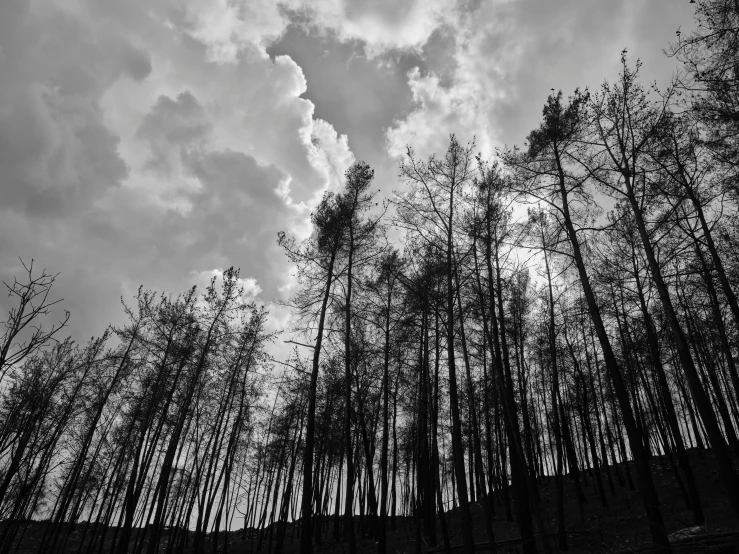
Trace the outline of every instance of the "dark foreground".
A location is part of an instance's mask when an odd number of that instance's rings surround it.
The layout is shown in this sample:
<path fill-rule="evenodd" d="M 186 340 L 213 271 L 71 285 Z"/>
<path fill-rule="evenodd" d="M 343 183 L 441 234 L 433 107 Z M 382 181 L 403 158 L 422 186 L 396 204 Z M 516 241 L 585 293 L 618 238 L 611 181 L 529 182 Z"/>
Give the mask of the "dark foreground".
<path fill-rule="evenodd" d="M 603 508 L 590 474 L 585 489 L 587 500 L 581 515 L 570 478 L 565 478 L 565 514 L 569 552 L 576 554 L 599 553 L 631 553 L 648 551 L 649 535 L 638 492 L 630 489 L 627 482 L 621 488 L 612 469 L 615 497 L 611 492 L 603 472 L 608 506 Z M 691 452 L 691 459 L 702 498 L 706 521 L 705 528 L 698 533 L 694 528 L 690 537 L 676 537 L 674 552 L 679 553 L 739 553 L 739 520 L 732 512 L 721 491 L 716 466 L 709 451 L 702 460 L 696 452 Z M 655 458 L 653 468 L 664 518 L 669 534 L 694 527 L 690 511 L 686 510 L 679 487 L 667 463 L 663 466 Z M 505 514 L 501 498 L 496 495 L 495 502 L 496 514 L 494 528 L 499 553 L 520 552 L 517 524 L 505 520 Z M 414 519 L 397 517 L 396 529 L 388 532 L 388 554 L 416 553 Z M 262 554 L 271 554 L 269 536 L 265 536 L 260 550 L 258 535 L 251 531 L 243 541 L 243 530 L 229 533 L 227 552 L 233 554 L 246 554 L 258 551 Z M 554 479 L 546 479 L 541 484 L 541 503 L 552 549 L 555 553 L 556 516 Z M 21 547 L 15 551 L 20 554 L 37 553 L 46 522 L 29 522 Z M 474 535 L 479 551 L 489 551 L 479 503 L 472 506 Z M 86 523 L 81 523 L 71 532 L 65 552 L 82 554 L 88 551 L 86 545 L 79 545 Z M 460 541 L 458 513 L 450 510 L 446 515 L 453 550 L 459 552 Z M 283 554 L 296 554 L 298 550 L 298 530 L 293 524 L 287 524 Z M 338 554 L 346 551 L 346 544 L 328 539 L 315 551 L 327 554 Z M 359 536 L 358 541 L 358 554 L 370 554 L 376 552 L 375 540 Z M 421 552 L 442 551 L 440 534 L 436 548 L 423 541 Z M 159 552 L 167 552 L 169 532 L 165 532 Z M 207 539 L 203 553 L 213 553 L 213 542 Z M 218 552 L 224 552 L 224 536 L 222 532 L 218 542 Z M 110 549 L 107 543 L 102 552 L 107 554 Z M 135 532 L 132 545 L 140 538 Z M 543 545 L 539 544 L 539 551 L 544 552 Z M 333 535 L 329 527 L 328 538 Z"/>

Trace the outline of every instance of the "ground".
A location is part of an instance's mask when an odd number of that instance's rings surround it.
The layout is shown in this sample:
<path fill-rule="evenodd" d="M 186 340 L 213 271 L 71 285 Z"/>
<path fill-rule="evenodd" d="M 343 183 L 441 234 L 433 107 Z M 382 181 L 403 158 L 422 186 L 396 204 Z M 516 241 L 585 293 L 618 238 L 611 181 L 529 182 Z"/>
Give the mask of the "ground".
<path fill-rule="evenodd" d="M 565 477 L 565 516 L 568 534 L 569 552 L 573 554 L 641 552 L 649 543 L 649 533 L 639 493 L 624 486 L 620 487 L 612 470 L 616 496 L 611 495 L 604 472 L 604 482 L 608 503 L 607 509 L 601 505 L 593 480 L 588 475 L 588 486 L 584 489 L 588 500 L 581 517 L 571 479 Z M 701 458 L 696 451 L 691 451 L 690 457 L 702 499 L 706 521 L 701 537 L 692 537 L 681 544 L 676 542 L 675 553 L 710 553 L 739 552 L 739 518 L 732 511 L 721 489 L 716 465 L 709 451 Z M 686 509 L 679 487 L 667 462 L 662 466 L 656 457 L 652 463 L 654 477 L 668 533 L 674 533 L 694 526 L 691 513 Z M 503 505 L 500 498 L 496 496 L 494 528 L 499 553 L 520 552 L 521 548 L 516 542 L 518 529 L 515 523 L 505 521 Z M 396 530 L 388 533 L 388 554 L 414 554 L 416 550 L 414 520 L 398 517 Z M 548 533 L 556 532 L 555 480 L 546 478 L 541 485 L 541 505 Z M 31 522 L 18 553 L 23 554 L 37 553 L 45 522 Z M 242 541 L 242 531 L 235 531 L 229 534 L 228 554 L 251 554 L 257 551 L 257 539 Z M 479 502 L 472 505 L 474 535 L 479 551 L 489 551 Z M 286 528 L 284 554 L 298 554 L 298 532 L 290 523 Z M 453 511 L 446 514 L 453 548 L 461 544 L 457 511 Z M 316 554 L 343 554 L 346 550 L 346 543 L 327 540 L 315 550 Z M 358 554 L 373 554 L 377 548 L 372 538 L 358 537 Z M 79 552 L 77 544 L 81 530 L 78 524 L 78 529 L 72 534 L 66 552 L 71 554 Z M 423 553 L 435 549 L 424 541 L 420 548 Z M 267 538 L 261 548 L 261 554 L 269 554 Z M 208 540 L 204 551 L 209 554 L 213 552 L 212 545 Z M 219 552 L 223 552 L 223 539 L 221 535 Z M 554 547 L 554 537 L 550 537 L 549 543 Z M 539 552 L 544 552 L 543 545 L 539 543 Z"/>

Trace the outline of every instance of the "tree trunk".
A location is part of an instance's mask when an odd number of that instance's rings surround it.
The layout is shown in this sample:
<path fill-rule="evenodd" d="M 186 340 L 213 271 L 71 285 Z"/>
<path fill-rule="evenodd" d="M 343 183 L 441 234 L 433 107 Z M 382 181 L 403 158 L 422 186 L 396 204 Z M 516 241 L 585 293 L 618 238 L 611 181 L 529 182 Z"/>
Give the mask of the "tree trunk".
<path fill-rule="evenodd" d="M 621 410 L 639 479 L 641 492 L 653 541 L 658 552 L 671 552 L 646 452 L 643 446 L 642 437 L 637 427 L 629 400 L 627 389 L 620 371 L 587 273 L 579 242 L 569 211 L 569 201 L 566 182 L 557 152 L 557 163 L 559 174 L 559 190 L 562 202 L 562 211 L 565 227 L 572 249 L 578 272 L 590 313 L 603 353 L 606 366 L 614 386 Z"/>
<path fill-rule="evenodd" d="M 335 259 L 337 252 L 336 244 L 332 250 L 326 280 L 326 285 L 321 307 L 318 325 L 316 341 L 314 347 L 312 367 L 308 396 L 308 405 L 305 446 L 303 464 L 303 477 L 300 546 L 300 554 L 311 554 L 312 548 L 311 530 L 312 526 L 312 501 L 313 493 L 312 489 L 314 445 L 315 441 L 315 420 L 317 385 L 321 349 L 323 338 L 326 313 L 332 285 Z"/>

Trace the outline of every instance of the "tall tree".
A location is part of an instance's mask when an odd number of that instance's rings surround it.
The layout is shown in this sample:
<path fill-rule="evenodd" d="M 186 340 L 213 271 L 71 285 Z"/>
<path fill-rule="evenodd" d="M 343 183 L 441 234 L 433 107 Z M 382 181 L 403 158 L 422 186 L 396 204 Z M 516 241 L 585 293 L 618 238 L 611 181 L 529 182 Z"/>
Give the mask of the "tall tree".
<path fill-rule="evenodd" d="M 562 94 L 550 95 L 543 111 L 544 120 L 541 126 L 529 135 L 527 152 L 513 150 L 505 153 L 504 158 L 508 166 L 517 173 L 516 185 L 522 193 L 536 198 L 550 206 L 555 212 L 566 233 L 593 324 L 603 353 L 605 363 L 618 400 L 640 482 L 640 488 L 655 548 L 661 552 L 670 552 L 670 548 L 642 435 L 637 426 L 626 385 L 619 367 L 586 266 L 581 244 L 582 232 L 578 233 L 574 215 L 583 209 L 575 206 L 592 207 L 592 197 L 589 191 L 590 173 L 581 169 L 582 157 L 588 155 L 584 140 L 589 129 L 588 95 L 576 92 L 567 104 L 563 102 Z"/>
<path fill-rule="evenodd" d="M 652 102 L 638 81 L 639 64 L 634 70 L 628 67 L 625 55 L 622 55 L 622 69 L 617 83 L 604 85 L 601 93 L 595 96 L 592 101 L 596 140 L 602 149 L 591 167 L 597 167 L 593 174 L 609 193 L 625 201 L 631 209 L 643 250 L 666 317 L 682 368 L 685 373 L 697 407 L 718 461 L 721 478 L 733 509 L 739 516 L 739 480 L 713 408 L 704 388 L 691 353 L 687 337 L 681 324 L 659 262 L 647 220 L 649 214 L 659 200 L 651 195 L 648 188 L 654 176 L 649 170 L 646 151 L 659 131 L 668 109 L 666 97 L 656 103 Z M 733 427 L 728 423 L 727 433 L 734 434 Z"/>
<path fill-rule="evenodd" d="M 335 267 L 337 256 L 345 238 L 344 231 L 346 220 L 334 194 L 327 193 L 311 216 L 314 229 L 310 238 L 302 244 L 296 246 L 294 239 L 289 238 L 281 232 L 277 241 L 282 246 L 290 260 L 297 265 L 299 277 L 304 286 L 292 301 L 292 305 L 302 320 L 307 321 L 310 330 L 317 316 L 316 338 L 313 346 L 312 367 L 309 381 L 305 444 L 303 458 L 303 472 L 300 547 L 301 554 L 310 554 L 312 547 L 311 535 L 312 531 L 313 468 L 315 444 L 315 429 L 316 395 L 321 352 L 327 311 L 335 278 Z M 316 295 L 319 299 L 320 307 L 317 315 L 314 310 Z"/>
<path fill-rule="evenodd" d="M 446 286 L 445 308 L 450 402 L 452 425 L 452 441 L 457 494 L 461 516 L 461 531 L 465 554 L 474 553 L 474 545 L 465 467 L 456 369 L 455 346 L 455 266 L 454 262 L 455 234 L 458 215 L 457 210 L 465 187 L 471 184 L 475 170 L 473 152 L 474 143 L 463 147 L 453 134 L 446 152 L 442 158 L 432 155 L 425 161 L 419 159 L 410 147 L 401 166 L 401 178 L 406 185 L 406 192 L 396 195 L 399 211 L 399 221 L 402 226 L 418 234 L 445 254 Z"/>

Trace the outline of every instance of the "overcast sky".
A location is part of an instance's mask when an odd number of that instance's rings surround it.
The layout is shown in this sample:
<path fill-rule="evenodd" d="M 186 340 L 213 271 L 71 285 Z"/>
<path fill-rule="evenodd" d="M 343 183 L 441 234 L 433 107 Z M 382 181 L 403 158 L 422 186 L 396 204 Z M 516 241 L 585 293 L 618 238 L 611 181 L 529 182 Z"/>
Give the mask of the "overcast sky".
<path fill-rule="evenodd" d="M 521 143 L 538 122 L 549 89 L 594 88 L 617 74 L 620 52 L 627 47 L 631 59 L 641 58 L 643 78 L 665 83 L 677 66 L 661 52 L 681 27 L 684 33 L 692 29 L 692 6 L 685 0 L 458 0 L 271 0 L 0 0 L 0 279 L 7 280 L 20 271 L 19 256 L 60 274 L 56 293 L 72 313 L 72 332 L 80 339 L 101 333 L 107 323 L 121 321 L 120 298 L 130 299 L 139 286 L 176 294 L 232 265 L 241 268 L 246 292 L 266 303 L 289 296 L 293 282 L 289 265 L 275 243 L 278 230 L 305 237 L 311 208 L 327 188 L 338 186 L 344 170 L 357 158 L 376 168 L 377 186 L 390 193 L 396 186 L 398 157 L 409 143 L 422 155 L 443 149 L 452 131 L 466 141 L 476 134 L 478 149 L 488 156 L 499 145 Z M 276 308 L 274 326 L 283 324 L 287 314 Z"/>

